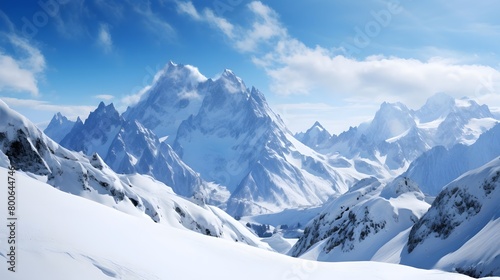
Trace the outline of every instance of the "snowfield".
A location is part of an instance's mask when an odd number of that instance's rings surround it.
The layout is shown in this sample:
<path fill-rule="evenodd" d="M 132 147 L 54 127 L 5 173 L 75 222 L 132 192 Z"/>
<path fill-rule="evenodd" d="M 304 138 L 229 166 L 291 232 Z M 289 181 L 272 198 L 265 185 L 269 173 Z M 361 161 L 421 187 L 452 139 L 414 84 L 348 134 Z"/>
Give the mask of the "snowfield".
<path fill-rule="evenodd" d="M 121 212 L 89 200 L 63 192 L 18 172 L 17 176 L 18 196 L 17 264 L 15 273 L 9 272 L 6 266 L 6 252 L 5 241 L 7 236 L 6 227 L 0 227 L 1 248 L 0 253 L 0 279 L 49 279 L 53 280 L 84 279 L 251 279 L 347 279 L 454 279 L 473 279 L 466 276 L 434 270 L 422 270 L 399 265 L 370 262 L 322 263 L 296 259 L 249 246 L 202 235 L 192 232 L 173 228 Z M 6 209 L 6 191 L 0 192 L 1 209 Z M 0 168 L 0 178 L 6 178 L 8 171 L 4 168 Z M 0 211 L 0 219 L 6 222 L 5 211 Z"/>

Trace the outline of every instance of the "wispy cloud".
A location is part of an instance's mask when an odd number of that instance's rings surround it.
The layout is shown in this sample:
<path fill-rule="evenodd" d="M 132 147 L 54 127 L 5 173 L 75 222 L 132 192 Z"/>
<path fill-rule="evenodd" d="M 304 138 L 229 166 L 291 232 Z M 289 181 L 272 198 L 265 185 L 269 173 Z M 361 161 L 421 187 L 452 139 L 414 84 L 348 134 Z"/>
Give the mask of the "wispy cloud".
<path fill-rule="evenodd" d="M 86 0 L 73 0 L 71 1 L 57 1 L 60 5 L 58 11 L 54 17 L 54 22 L 57 30 L 59 34 L 66 38 L 70 39 L 79 38 L 85 35 L 88 35 L 89 33 L 87 26 L 86 21 L 91 13 L 85 1 Z"/>
<path fill-rule="evenodd" d="M 109 29 L 109 25 L 105 24 L 100 24 L 98 32 L 97 40 L 97 44 L 102 48 L 105 53 L 110 53 L 113 47 L 113 44 L 111 36 Z"/>
<path fill-rule="evenodd" d="M 11 107 L 16 107 L 27 108 L 31 110 L 49 112 L 54 113 L 60 112 L 64 115 L 71 118 L 75 118 L 78 116 L 87 116 L 96 107 L 92 106 L 85 106 L 63 105 L 57 105 L 46 101 L 30 99 L 23 99 L 7 97 L 1 97 L 1 99 Z"/>
<path fill-rule="evenodd" d="M 256 52 L 262 43 L 267 43 L 270 39 L 278 37 L 286 36 L 287 31 L 282 26 L 278 20 L 278 16 L 276 12 L 260 2 L 251 2 L 248 7 L 254 17 L 251 25 L 248 29 L 241 26 L 237 26 L 231 23 L 226 19 L 217 15 L 210 9 L 206 8 L 201 12 L 196 9 L 192 2 L 182 2 L 177 2 L 177 9 L 178 13 L 187 15 L 197 21 L 206 22 L 223 33 L 230 41 L 237 50 L 241 52 Z"/>
<path fill-rule="evenodd" d="M 120 1 L 120 2 L 112 0 L 94 0 L 94 2 L 98 9 L 99 9 L 104 13 L 107 15 L 111 16 L 114 20 L 119 20 L 123 19 L 125 11 L 125 6 L 124 8 L 123 2 Z"/>
<path fill-rule="evenodd" d="M 239 38 L 235 41 L 235 45 L 238 50 L 248 52 L 253 52 L 258 50 L 261 44 L 266 44 L 275 38 L 288 38 L 287 30 L 282 25 L 279 20 L 278 15 L 275 11 L 258 1 L 253 1 L 248 6 L 249 10 L 254 14 L 254 21 L 250 28 L 244 30 Z"/>
<path fill-rule="evenodd" d="M 185 14 L 197 21 L 206 22 L 223 33 L 226 36 L 232 40 L 236 36 L 235 31 L 234 25 L 225 19 L 217 15 L 211 10 L 207 8 L 200 13 L 195 7 L 192 2 L 185 2 L 181 1 L 177 3 L 177 12 L 180 14 Z"/>
<path fill-rule="evenodd" d="M 290 35 L 281 22 L 277 13 L 260 1 L 253 1 L 246 6 L 253 17 L 253 21 L 245 26 L 226 22 L 231 26 L 232 32 L 223 32 L 228 40 L 237 51 L 250 54 L 255 65 L 262 67 L 271 79 L 270 89 L 275 93 L 284 95 L 317 94 L 343 99 L 355 97 L 365 99 L 387 101 L 396 99 L 417 106 L 424 102 L 426 98 L 437 92 L 446 92 L 457 97 L 478 95 L 485 82 L 489 81 L 489 92 L 500 93 L 500 70 L 484 65 L 461 63 L 452 59 L 433 57 L 425 60 L 380 56 L 372 56 L 361 59 L 349 58 L 329 49 L 319 46 L 311 47 Z M 194 19 L 208 21 L 207 15 L 211 10 L 205 9 L 202 14 L 196 10 L 192 2 L 181 2 L 178 6 L 178 11 L 188 15 Z"/>
<path fill-rule="evenodd" d="M 108 95 L 105 94 L 101 95 L 97 95 L 93 96 L 93 98 L 101 100 L 109 101 L 114 99 L 115 97 L 112 95 Z"/>
<path fill-rule="evenodd" d="M 158 14 L 152 10 L 150 1 L 128 1 L 134 11 L 141 16 L 144 23 L 149 30 L 153 33 L 161 38 L 171 40 L 175 35 L 175 29 L 165 20 Z"/>
<path fill-rule="evenodd" d="M 7 42 L 13 46 L 18 51 L 14 54 L 9 54 L 3 53 L 0 49 L 0 90 L 8 89 L 15 91 L 28 92 L 35 96 L 39 95 L 38 83 L 38 79 L 45 69 L 46 65 L 45 58 L 38 48 L 32 45 L 26 40 L 14 34 L 8 34 L 0 33 L 0 36 L 5 37 Z"/>
<path fill-rule="evenodd" d="M 177 9 L 178 13 L 183 14 L 189 15 L 191 17 L 196 20 L 203 20 L 202 16 L 199 14 L 197 10 L 192 3 L 193 2 L 178 2 L 177 5 Z"/>

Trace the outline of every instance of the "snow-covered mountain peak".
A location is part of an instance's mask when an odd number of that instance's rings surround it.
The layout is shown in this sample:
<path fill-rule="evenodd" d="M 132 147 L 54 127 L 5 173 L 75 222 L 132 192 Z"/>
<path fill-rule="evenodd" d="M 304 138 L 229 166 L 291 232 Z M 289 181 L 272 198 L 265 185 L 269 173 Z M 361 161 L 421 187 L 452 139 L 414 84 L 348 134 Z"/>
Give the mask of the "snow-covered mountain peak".
<path fill-rule="evenodd" d="M 445 118 L 451 111 L 455 105 L 455 99 L 449 95 L 444 93 L 436 93 L 436 94 L 427 99 L 426 103 L 415 113 L 421 123 L 425 123 L 436 120 L 441 118 Z"/>
<path fill-rule="evenodd" d="M 70 132 L 60 141 L 60 144 L 65 147 L 77 151 L 81 151 L 88 155 L 98 152 L 103 158 L 105 156 L 113 140 L 114 135 L 118 132 L 123 122 L 123 119 L 115 108 L 113 104 L 105 105 L 102 101 L 97 108 L 90 113 L 84 124 L 77 121 Z"/>
<path fill-rule="evenodd" d="M 220 78 L 215 81 L 216 83 L 221 82 L 222 82 L 227 92 L 232 93 L 244 93 L 248 94 L 249 93 L 242 79 L 235 75 L 232 70 L 226 69 L 225 69 Z"/>
<path fill-rule="evenodd" d="M 383 141 L 403 134 L 411 128 L 416 126 L 412 111 L 403 104 L 401 103 L 389 103 L 386 102 L 382 103 L 373 120 L 367 128 L 365 135 L 372 135 L 375 142 Z"/>
<path fill-rule="evenodd" d="M 145 126 L 150 129 L 159 137 L 171 136 L 166 140 L 171 145 L 180 123 L 191 115 L 196 114 L 200 107 L 206 93 L 205 87 L 213 82 L 202 75 L 195 66 L 169 63 L 166 67 L 158 72 L 148 90 L 144 94 L 140 102 L 133 106 L 128 108 L 123 117 L 130 120 L 137 120 Z"/>
<path fill-rule="evenodd" d="M 75 124 L 75 122 L 69 120 L 59 112 L 55 114 L 47 127 L 44 131 L 44 133 L 55 141 L 58 142 L 62 140 L 71 130 Z"/>
<path fill-rule="evenodd" d="M 54 116 L 52 120 L 56 121 L 60 124 L 62 124 L 64 121 L 69 120 L 59 112 L 57 112 Z"/>
<path fill-rule="evenodd" d="M 163 73 L 157 78 L 157 82 L 160 82 L 161 79 L 167 79 L 175 81 L 181 83 L 189 83 L 192 87 L 202 82 L 206 82 L 207 78 L 199 72 L 198 68 L 191 65 L 176 64 L 170 61 L 165 68 Z"/>
<path fill-rule="evenodd" d="M 100 118 L 106 118 L 117 119 L 119 118 L 119 114 L 115 107 L 113 103 L 108 104 L 110 105 L 105 105 L 104 102 L 100 102 L 96 110 L 95 110 L 90 114 L 88 119 L 87 120 L 91 119 L 94 120 Z"/>
<path fill-rule="evenodd" d="M 312 127 L 316 128 L 321 131 L 323 130 L 327 130 L 318 122 L 320 121 L 316 121 L 313 125 Z"/>
<path fill-rule="evenodd" d="M 314 149 L 320 149 L 327 144 L 332 136 L 317 120 L 306 132 L 297 133 L 295 136 L 297 139 L 306 145 Z"/>

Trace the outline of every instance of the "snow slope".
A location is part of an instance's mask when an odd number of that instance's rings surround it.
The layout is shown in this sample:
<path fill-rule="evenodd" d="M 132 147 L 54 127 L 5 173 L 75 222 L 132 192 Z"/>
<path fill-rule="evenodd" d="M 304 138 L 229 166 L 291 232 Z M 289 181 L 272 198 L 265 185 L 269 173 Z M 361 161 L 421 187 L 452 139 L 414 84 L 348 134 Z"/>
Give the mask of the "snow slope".
<path fill-rule="evenodd" d="M 500 214 L 500 156 L 485 165 L 464 174 L 446 186 L 441 193 L 437 196 L 428 212 L 414 225 L 409 234 L 408 242 L 401 256 L 401 263 L 422 268 L 437 268 L 464 273 L 474 276 L 500 275 Z"/>
<path fill-rule="evenodd" d="M 244 280 L 267 279 L 329 279 L 333 276 L 342 279 L 426 279 L 472 279 L 466 276 L 434 270 L 430 271 L 417 269 L 405 266 L 372 262 L 336 263 L 320 263 L 297 259 L 219 239 L 206 237 L 201 235 L 156 224 L 144 219 L 120 212 L 86 199 L 68 194 L 19 173 L 17 177 L 19 189 L 19 214 L 17 238 L 17 271 L 13 273 L 6 270 L 6 253 L 4 245 L 0 250 L 0 278 L 9 280 L 26 279 L 76 280 L 81 279 L 138 279 L 146 280 L 171 279 L 240 279 Z M 0 192 L 0 205 L 4 209 L 6 199 L 5 192 Z M 0 241 L 7 237 L 6 227 L 0 227 Z M 5 178 L 6 170 L 0 167 L 0 177 Z M 0 211 L 0 219 L 5 220 L 5 211 Z"/>
<path fill-rule="evenodd" d="M 363 261 L 372 260 L 379 249 L 396 236 L 411 227 L 425 213 L 429 206 L 415 183 L 406 178 L 400 178 L 388 184 L 382 183 L 374 177 L 362 180 L 356 184 L 346 193 L 330 202 L 319 215 L 306 226 L 304 233 L 289 253 L 293 256 L 308 259 L 324 261 Z"/>

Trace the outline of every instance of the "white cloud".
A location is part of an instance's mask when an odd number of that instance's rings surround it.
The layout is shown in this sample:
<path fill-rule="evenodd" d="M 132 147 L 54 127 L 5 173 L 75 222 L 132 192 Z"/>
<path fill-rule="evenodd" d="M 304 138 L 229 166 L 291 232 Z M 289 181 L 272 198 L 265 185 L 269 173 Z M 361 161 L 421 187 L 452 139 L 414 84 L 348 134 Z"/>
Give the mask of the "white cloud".
<path fill-rule="evenodd" d="M 35 96 L 39 95 L 38 83 L 38 79 L 41 73 L 44 71 L 46 66 L 45 59 L 41 52 L 34 46 L 30 45 L 28 41 L 12 34 L 10 35 L 5 35 L 9 43 L 15 48 L 17 52 L 15 55 L 2 53 L 0 49 L 0 90 L 8 89 L 9 90 L 28 92 Z"/>
<path fill-rule="evenodd" d="M 46 101 L 37 100 L 29 99 L 22 99 L 7 97 L 1 97 L 2 100 L 11 107 L 26 108 L 32 111 L 39 111 L 50 112 L 54 114 L 60 112 L 64 115 L 72 119 L 73 119 L 79 116 L 83 119 L 93 110 L 96 108 L 92 106 L 84 106 L 64 105 L 60 105 L 52 104 Z"/>
<path fill-rule="evenodd" d="M 195 7 L 191 1 L 187 2 L 177 2 L 177 13 L 189 15 L 193 20 L 206 22 L 223 33 L 231 42 L 236 49 L 241 52 L 253 52 L 257 50 L 260 44 L 268 42 L 272 38 L 286 36 L 286 30 L 281 26 L 276 12 L 258 1 L 251 2 L 247 6 L 254 16 L 254 20 L 250 28 L 245 28 L 234 25 L 224 18 L 216 15 L 213 11 L 207 8 L 200 13 Z"/>
<path fill-rule="evenodd" d="M 412 107 L 421 105 L 426 98 L 438 92 L 445 92 L 456 97 L 468 96 L 473 98 L 487 93 L 500 94 L 500 71 L 489 66 L 474 64 L 446 57 L 434 57 L 424 60 L 395 57 L 372 56 L 361 59 L 349 58 L 329 49 L 319 46 L 310 47 L 290 35 L 279 19 L 279 15 L 273 10 L 259 1 L 252 1 L 247 7 L 254 17 L 252 23 L 247 26 L 236 25 L 228 22 L 234 32 L 223 32 L 234 48 L 243 53 L 249 53 L 255 65 L 262 67 L 271 79 L 270 88 L 273 93 L 284 95 L 311 94 L 327 96 L 342 100 L 356 98 L 370 102 L 401 101 Z M 189 6 L 189 13 L 184 9 L 186 14 L 206 20 L 207 8 L 202 15 L 197 11 L 190 1 L 184 6 Z"/>
<path fill-rule="evenodd" d="M 93 98 L 101 100 L 109 101 L 115 98 L 113 95 L 108 95 L 104 94 L 102 95 L 97 95 L 93 96 Z"/>
<path fill-rule="evenodd" d="M 393 57 L 369 57 L 363 60 L 357 60 L 338 55 L 332 55 L 320 47 L 313 49 L 303 47 L 281 53 L 274 57 L 274 63 L 265 65 L 266 72 L 272 79 L 271 89 L 275 92 L 281 94 L 302 94 L 316 91 L 330 94 L 334 96 L 345 98 L 354 96 L 387 100 L 396 98 L 400 101 L 423 103 L 427 97 L 437 92 L 446 92 L 457 97 L 468 96 L 472 97 L 485 91 L 498 93 L 500 89 L 500 72 L 492 67 L 479 65 L 455 64 L 446 60 L 433 59 L 426 61 Z"/>
<path fill-rule="evenodd" d="M 186 14 L 196 20 L 202 20 L 202 18 L 200 14 L 197 11 L 192 2 L 178 2 L 177 5 L 177 9 L 178 13 L 182 14 Z"/>
<path fill-rule="evenodd" d="M 192 3 L 193 2 L 186 2 L 178 1 L 177 4 L 177 12 L 180 14 L 185 14 L 197 21 L 201 21 L 209 23 L 213 27 L 220 31 L 226 36 L 231 39 L 235 36 L 234 31 L 234 26 L 228 21 L 224 18 L 217 16 L 213 11 L 208 8 L 204 9 L 202 13 L 199 13 Z"/>
<path fill-rule="evenodd" d="M 113 44 L 110 32 L 109 31 L 109 25 L 105 24 L 100 24 L 98 34 L 97 41 L 98 45 L 102 48 L 105 53 L 110 53 L 113 47 Z"/>
<path fill-rule="evenodd" d="M 288 38 L 286 29 L 282 27 L 281 23 L 280 23 L 276 12 L 267 6 L 257 1 L 249 3 L 248 7 L 255 17 L 255 19 L 250 28 L 243 31 L 239 38 L 234 42 L 237 49 L 243 52 L 253 52 L 257 50 L 260 44 L 267 43 L 274 38 Z"/>

